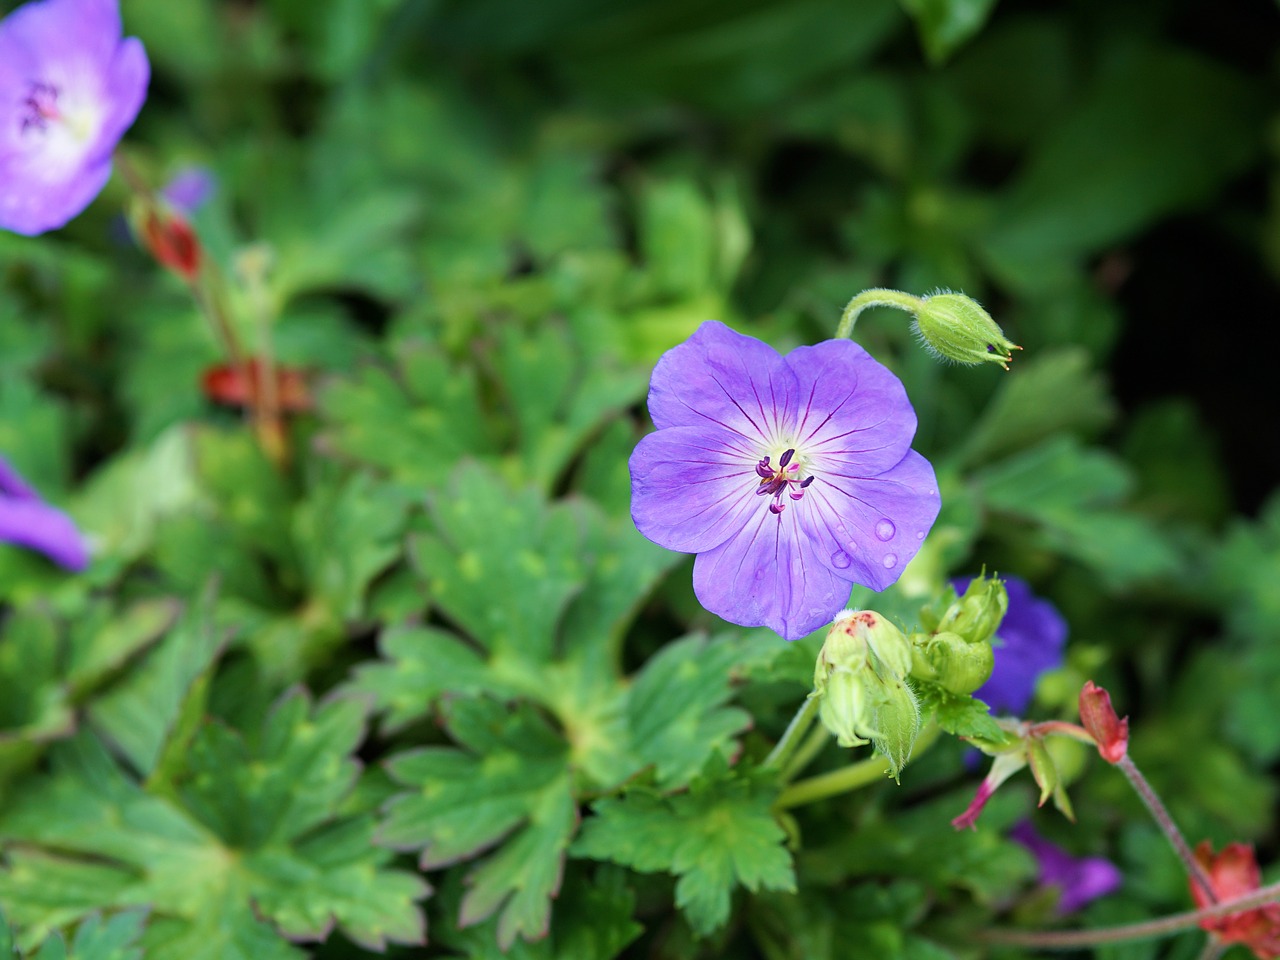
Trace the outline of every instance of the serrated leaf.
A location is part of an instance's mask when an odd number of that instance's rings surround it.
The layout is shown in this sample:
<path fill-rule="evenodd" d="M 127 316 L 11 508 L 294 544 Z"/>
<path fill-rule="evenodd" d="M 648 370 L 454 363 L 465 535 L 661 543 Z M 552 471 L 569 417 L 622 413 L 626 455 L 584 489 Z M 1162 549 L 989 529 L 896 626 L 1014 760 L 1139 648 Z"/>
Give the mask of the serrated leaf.
<path fill-rule="evenodd" d="M 970 696 L 954 694 L 937 684 L 926 681 L 913 680 L 912 685 L 919 697 L 922 715 L 927 717 L 930 709 L 934 711 L 933 719 L 943 730 L 956 736 L 976 739 L 995 744 L 1004 742 L 1008 736 L 990 715 L 988 705 Z"/>
<path fill-rule="evenodd" d="M 792 859 L 785 847 L 785 835 L 770 810 L 776 797 L 773 785 L 758 784 L 732 775 L 718 779 L 696 781 L 688 793 L 665 797 L 639 788 L 619 798 L 603 799 L 592 806 L 594 816 L 585 822 L 580 836 L 573 846 L 572 855 L 616 862 L 642 872 L 667 871 L 677 876 L 676 901 L 697 933 L 705 936 L 723 925 L 729 918 L 731 893 L 739 884 L 754 892 L 761 889 L 795 891 Z"/>
<path fill-rule="evenodd" d="M 472 464 L 457 469 L 446 491 L 433 502 L 431 512 L 442 536 L 421 538 L 416 544 L 416 561 L 429 583 L 433 602 L 471 638 L 495 654 L 535 662 L 548 658 L 553 650 L 556 627 L 571 597 L 581 588 L 585 573 L 580 555 L 581 530 L 571 510 L 560 506 L 549 507 L 534 490 L 511 491 L 490 472 Z"/>
<path fill-rule="evenodd" d="M 93 737 L 79 736 L 57 753 L 54 774 L 26 785 L 0 822 L 0 833 L 8 842 L 8 867 L 0 876 L 0 896 L 32 939 L 98 909 L 150 905 L 154 918 L 143 939 L 148 955 L 159 960 L 292 958 L 299 955 L 280 937 L 323 940 L 335 922 L 349 938 L 374 950 L 389 942 L 419 943 L 424 935 L 423 919 L 416 902 L 430 892 L 418 876 L 385 868 L 390 855 L 372 844 L 373 819 L 345 809 L 359 768 L 350 755 L 362 736 L 364 710 L 358 705 L 338 700 L 314 709 L 297 693 L 280 702 L 262 729 L 247 741 L 217 724 L 201 728 L 186 755 L 186 769 L 163 797 L 147 793 L 120 770 Z"/>
<path fill-rule="evenodd" d="M 74 625 L 69 637 L 67 680 L 78 695 L 82 694 L 131 657 L 155 641 L 172 627 L 183 609 L 181 603 L 172 597 L 140 601 L 111 617 L 85 616 Z"/>
<path fill-rule="evenodd" d="M 568 746 L 527 704 L 508 708 L 492 700 L 472 699 L 451 702 L 445 709 L 446 728 L 464 750 L 430 747 L 395 755 L 386 764 L 395 781 L 414 790 L 396 795 L 388 804 L 378 841 L 399 850 L 421 850 L 420 861 L 424 869 L 455 863 L 501 842 L 499 850 L 467 874 L 468 891 L 461 904 L 461 925 L 480 922 L 499 911 L 498 942 L 505 950 L 518 936 L 530 941 L 546 934 L 551 899 L 558 892 L 566 848 L 577 822 L 577 808 L 569 779 Z"/>
<path fill-rule="evenodd" d="M 741 709 L 726 706 L 731 697 L 731 672 L 739 663 L 742 645 L 735 634 L 709 639 L 694 636 L 665 646 L 641 669 L 627 695 L 627 716 L 633 752 L 642 763 L 654 765 L 657 786 L 663 790 L 685 785 L 701 771 L 712 754 L 719 752 L 727 758 L 733 747 L 732 737 L 751 725 L 751 716 Z"/>

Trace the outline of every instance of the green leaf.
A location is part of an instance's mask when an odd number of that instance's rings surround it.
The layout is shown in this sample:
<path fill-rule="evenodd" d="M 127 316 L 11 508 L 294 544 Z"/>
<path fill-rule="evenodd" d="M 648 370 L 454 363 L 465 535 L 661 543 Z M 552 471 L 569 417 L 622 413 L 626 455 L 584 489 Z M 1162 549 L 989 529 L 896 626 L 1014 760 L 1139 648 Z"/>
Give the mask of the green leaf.
<path fill-rule="evenodd" d="M 971 696 L 957 695 L 934 683 L 912 679 L 912 686 L 919 698 L 922 715 L 927 717 L 930 709 L 934 710 L 934 720 L 943 730 L 956 736 L 981 740 L 993 744 L 1004 743 L 1009 737 L 990 715 L 988 705 Z"/>
<path fill-rule="evenodd" d="M 598 800 L 572 849 L 572 855 L 616 862 L 642 872 L 667 871 L 677 876 L 676 901 L 697 933 L 707 935 L 725 924 L 729 918 L 731 893 L 739 884 L 750 890 L 796 890 L 791 857 L 784 845 L 785 835 L 770 811 L 777 794 L 775 787 L 731 775 L 696 781 L 688 792 L 667 797 L 642 789 L 634 789 L 622 797 Z"/>
<path fill-rule="evenodd" d="M 154 916 L 142 940 L 148 956 L 163 960 L 198 958 L 293 958 L 299 956 L 282 938 L 322 940 L 335 923 L 350 939 L 373 950 L 389 942 L 420 943 L 424 920 L 416 904 L 429 890 L 417 876 L 385 868 L 390 855 L 372 844 L 374 825 L 369 814 L 346 810 L 359 769 L 351 754 L 363 734 L 363 708 L 348 701 L 334 701 L 313 710 L 305 697 L 295 693 L 281 702 L 251 739 L 213 723 L 201 728 L 184 757 L 187 765 L 163 795 L 148 793 L 125 775 L 92 737 L 80 736 L 58 751 L 52 775 L 28 783 L 0 821 L 0 834 L 6 838 L 8 867 L 0 876 L 0 897 L 31 939 L 99 909 L 149 905 Z"/>
<path fill-rule="evenodd" d="M 751 716 L 741 709 L 726 706 L 732 695 L 730 684 L 734 667 L 741 661 L 742 645 L 736 634 L 714 638 L 690 637 L 665 646 L 641 669 L 628 693 L 626 710 L 632 748 L 639 761 L 654 766 L 658 788 L 667 789 L 685 785 L 702 770 L 711 755 L 718 752 L 728 761 L 735 745 L 732 738 L 750 725 Z"/>
<path fill-rule="evenodd" d="M 996 0 L 900 0 L 901 5 L 915 20 L 920 39 L 931 62 L 936 65 L 944 62 L 959 48 L 979 32 L 995 7 Z"/>
<path fill-rule="evenodd" d="M 1091 370 L 1090 359 L 1085 350 L 1064 348 L 1038 355 L 1018 364 L 1010 376 L 1002 379 L 1000 387 L 966 440 L 957 459 L 963 464 L 979 463 L 1027 447 L 1044 438 L 1063 432 L 1091 433 L 1108 424 L 1114 416 L 1115 410 L 1101 375 Z"/>
<path fill-rule="evenodd" d="M 490 699 L 451 701 L 444 710 L 446 729 L 464 749 L 430 747 L 395 755 L 386 762 L 395 781 L 414 790 L 396 795 L 388 805 L 378 841 L 398 849 L 420 850 L 423 869 L 450 864 L 501 842 L 499 850 L 468 871 L 468 891 L 461 904 L 459 924 L 466 926 L 498 913 L 498 943 L 506 950 L 518 936 L 530 941 L 546 934 L 550 916 L 550 900 L 558 892 L 566 848 L 577 823 L 577 809 L 569 779 L 567 745 L 530 706 L 508 708 Z"/>

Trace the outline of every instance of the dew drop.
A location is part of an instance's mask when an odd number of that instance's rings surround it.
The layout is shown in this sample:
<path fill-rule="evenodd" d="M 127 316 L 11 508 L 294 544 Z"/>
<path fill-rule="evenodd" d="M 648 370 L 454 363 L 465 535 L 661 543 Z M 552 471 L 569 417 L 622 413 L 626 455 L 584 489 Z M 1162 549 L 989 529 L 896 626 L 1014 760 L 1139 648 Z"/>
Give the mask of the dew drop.
<path fill-rule="evenodd" d="M 848 554 L 841 550 L 837 550 L 831 555 L 830 559 L 833 566 L 840 569 L 845 569 L 850 565 L 851 559 Z"/>
<path fill-rule="evenodd" d="M 875 534 L 880 541 L 886 542 L 892 539 L 896 532 L 896 528 L 893 522 L 886 518 L 882 518 L 875 526 Z"/>
<path fill-rule="evenodd" d="M 882 565 L 887 569 L 892 569 L 897 565 L 898 561 L 897 554 L 889 553 L 884 556 L 882 560 Z"/>
<path fill-rule="evenodd" d="M 916 533 L 917 540 L 923 540 L 926 534 L 922 531 Z"/>

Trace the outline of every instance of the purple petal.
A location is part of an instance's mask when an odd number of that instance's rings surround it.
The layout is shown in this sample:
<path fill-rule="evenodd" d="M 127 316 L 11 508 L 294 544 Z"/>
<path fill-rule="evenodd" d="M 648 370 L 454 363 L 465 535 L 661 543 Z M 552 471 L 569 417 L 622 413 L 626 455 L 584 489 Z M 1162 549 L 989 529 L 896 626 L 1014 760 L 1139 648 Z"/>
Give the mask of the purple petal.
<path fill-rule="evenodd" d="M 1067 851 L 1042 837 L 1036 832 L 1029 821 L 1022 821 L 1010 831 L 1009 836 L 1029 849 L 1035 857 L 1039 866 L 1039 881 L 1042 885 L 1059 887 L 1058 913 L 1065 915 L 1074 912 L 1089 902 L 1118 888 L 1122 881 L 1122 875 L 1116 866 L 1103 858 L 1093 857 L 1076 858 Z"/>
<path fill-rule="evenodd" d="M 212 197 L 217 187 L 217 180 L 210 171 L 201 167 L 187 167 L 178 172 L 165 186 L 161 192 L 166 202 L 184 214 L 192 214 Z"/>
<path fill-rule="evenodd" d="M 5 497 L 34 500 L 39 498 L 37 493 L 5 458 L 0 457 L 0 501 Z"/>
<path fill-rule="evenodd" d="M 737 333 L 718 321 L 705 321 L 688 340 L 665 353 L 654 369 L 647 406 L 656 427 L 660 429 L 678 426 L 725 429 L 739 436 L 744 448 L 779 437 L 781 427 L 790 423 L 797 406 L 798 388 L 795 375 L 782 357 L 767 344 Z"/>
<path fill-rule="evenodd" d="M 796 348 L 785 359 L 797 377 L 800 399 L 797 446 L 859 476 L 877 475 L 897 465 L 909 450 L 918 422 L 901 381 L 857 344 L 843 339 Z"/>
<path fill-rule="evenodd" d="M 56 74 L 48 79 L 54 82 L 72 80 L 80 69 L 85 68 L 100 72 L 106 69 L 113 58 L 122 33 L 118 2 L 114 0 L 39 0 L 18 7 L 6 18 L 0 28 L 38 57 L 41 62 L 54 70 Z"/>
<path fill-rule="evenodd" d="M 831 572 L 879 591 L 897 581 L 905 566 L 917 553 L 940 510 L 940 498 L 933 468 L 923 456 L 910 450 L 896 466 L 876 476 L 845 476 L 843 465 L 834 470 L 824 459 L 815 458 L 810 467 L 817 478 L 807 491 L 804 510 L 796 511 L 806 540 L 813 545 L 813 553 Z"/>
<path fill-rule="evenodd" d="M 759 480 L 754 468 L 755 460 L 742 454 L 735 434 L 720 428 L 673 427 L 648 435 L 639 442 L 629 461 L 632 483 L 632 517 L 639 532 L 656 543 L 671 550 L 697 553 L 717 547 L 740 529 L 752 512 L 767 511 L 766 505 L 755 495 Z"/>
<path fill-rule="evenodd" d="M 12 543 L 38 550 L 63 567 L 75 571 L 83 569 L 88 563 L 87 547 L 81 535 L 69 517 L 61 511 L 37 500 L 21 499 L 0 499 L 0 541 Z"/>
<path fill-rule="evenodd" d="M 695 562 L 693 578 L 694 592 L 704 607 L 727 621 L 744 626 L 767 626 L 788 640 L 798 639 L 827 624 L 846 603 L 851 589 L 848 580 L 837 576 L 815 558 L 811 542 L 799 530 L 794 509 L 790 506 L 780 515 L 774 515 L 762 504 L 729 541 L 708 552 L 700 553 Z"/>
<path fill-rule="evenodd" d="M 120 42 L 107 74 L 106 100 L 110 107 L 110 113 L 103 126 L 97 145 L 99 155 L 109 155 L 125 132 L 133 123 L 145 102 L 150 76 L 149 61 L 141 41 L 135 38 L 127 38 Z"/>

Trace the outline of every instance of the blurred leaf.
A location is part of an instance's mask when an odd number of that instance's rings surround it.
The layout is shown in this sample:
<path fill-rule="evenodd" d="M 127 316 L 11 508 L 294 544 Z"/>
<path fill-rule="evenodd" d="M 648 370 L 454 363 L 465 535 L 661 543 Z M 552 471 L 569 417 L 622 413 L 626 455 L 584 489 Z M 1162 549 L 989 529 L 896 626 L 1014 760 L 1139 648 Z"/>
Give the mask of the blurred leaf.
<path fill-rule="evenodd" d="M 915 20 L 922 44 L 931 62 L 936 65 L 943 62 L 960 47 L 980 31 L 994 8 L 996 0 L 900 0 L 901 5 Z"/>
<path fill-rule="evenodd" d="M 546 934 L 550 917 L 550 900 L 559 890 L 565 851 L 577 823 L 577 809 L 570 786 L 566 745 L 529 706 L 509 709 L 489 699 L 452 701 L 444 710 L 446 729 L 464 749 L 425 748 L 392 756 L 387 767 L 397 783 L 414 789 L 392 798 L 378 840 L 397 849 L 420 849 L 423 869 L 450 864 L 501 842 L 497 852 L 470 869 L 458 924 L 468 926 L 499 912 L 497 940 L 504 952 L 519 937 L 531 941 Z"/>
<path fill-rule="evenodd" d="M 1066 348 L 1019 361 L 1009 376 L 1002 379 L 999 389 L 966 439 L 956 459 L 962 464 L 980 463 L 1022 448 L 1057 433 L 1074 432 L 1088 435 L 1111 421 L 1116 411 L 1101 375 L 1091 370 L 1088 355 L 1082 350 Z"/>
<path fill-rule="evenodd" d="M 676 901 L 695 930 L 706 936 L 729 919 L 731 893 L 739 884 L 754 892 L 761 889 L 795 891 L 795 882 L 791 857 L 783 845 L 784 834 L 769 810 L 776 795 L 772 788 L 726 773 L 694 782 L 689 792 L 666 797 L 636 788 L 622 797 L 598 800 L 572 849 L 573 856 L 613 861 L 642 872 L 669 871 L 680 878 L 676 886 Z"/>

